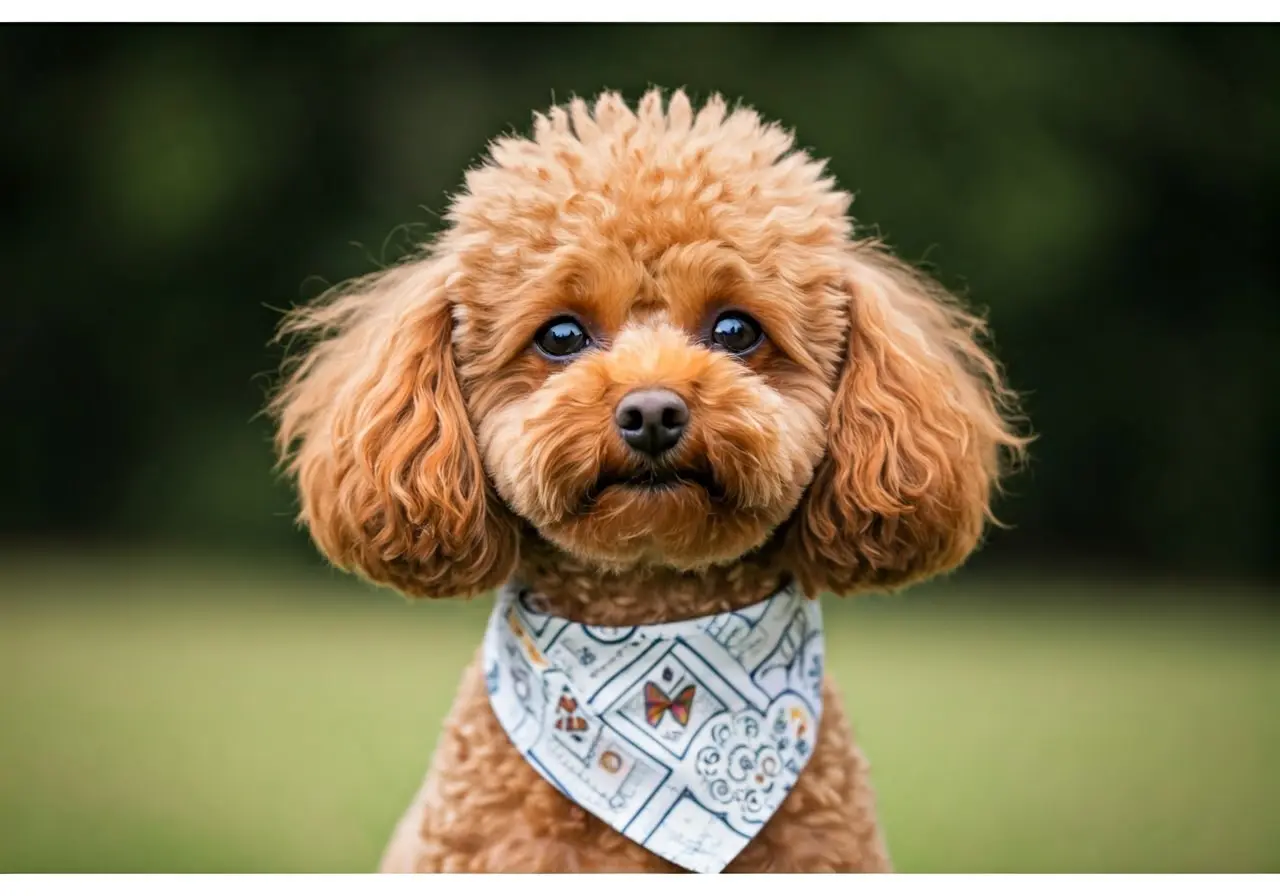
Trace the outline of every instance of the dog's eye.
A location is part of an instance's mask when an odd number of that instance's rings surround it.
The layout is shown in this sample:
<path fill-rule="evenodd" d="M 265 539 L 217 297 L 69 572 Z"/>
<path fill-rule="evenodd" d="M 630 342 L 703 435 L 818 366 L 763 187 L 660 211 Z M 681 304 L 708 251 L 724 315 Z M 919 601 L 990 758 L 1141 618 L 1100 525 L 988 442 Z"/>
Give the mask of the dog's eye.
<path fill-rule="evenodd" d="M 740 312 L 726 312 L 717 319 L 712 328 L 711 341 L 714 345 L 734 354 L 743 354 L 754 348 L 762 339 L 762 331 L 759 325 L 750 317 Z"/>
<path fill-rule="evenodd" d="M 560 317 L 547 323 L 537 333 L 534 341 L 537 348 L 544 354 L 552 358 L 561 359 L 573 356 L 584 350 L 591 343 L 585 329 L 575 320 L 568 317 Z"/>

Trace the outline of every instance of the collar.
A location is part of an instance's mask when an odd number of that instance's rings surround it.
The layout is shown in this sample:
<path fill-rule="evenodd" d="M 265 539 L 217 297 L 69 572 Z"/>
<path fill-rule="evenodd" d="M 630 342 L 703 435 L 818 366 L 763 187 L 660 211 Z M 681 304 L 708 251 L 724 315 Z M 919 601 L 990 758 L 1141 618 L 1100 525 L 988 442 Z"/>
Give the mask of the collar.
<path fill-rule="evenodd" d="M 751 607 L 683 621 L 615 628 L 586 625 L 535 611 L 530 591 L 513 582 L 500 591 L 484 637 L 486 682 L 493 711 L 512 743 L 538 773 L 572 801 L 643 847 L 690 871 L 719 873 L 760 830 L 791 790 L 811 754 L 822 712 L 823 635 L 820 605 L 790 585 Z"/>

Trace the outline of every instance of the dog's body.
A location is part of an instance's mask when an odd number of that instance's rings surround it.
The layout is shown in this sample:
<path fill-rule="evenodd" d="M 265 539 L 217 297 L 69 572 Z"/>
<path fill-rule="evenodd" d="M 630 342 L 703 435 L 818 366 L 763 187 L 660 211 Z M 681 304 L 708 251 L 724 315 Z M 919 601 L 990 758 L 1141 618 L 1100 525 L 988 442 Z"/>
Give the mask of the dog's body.
<path fill-rule="evenodd" d="M 513 747 L 490 711 L 479 658 L 468 667 L 442 734 L 426 781 L 398 829 L 382 863 L 384 871 L 527 871 L 670 871 L 679 869 L 616 832 L 568 800 L 543 779 Z M 725 870 L 745 872 L 887 871 L 889 861 L 877 825 L 867 763 L 855 746 L 834 685 L 828 677 L 824 681 L 824 714 L 813 756 L 777 814 Z M 737 569 L 752 574 L 741 582 L 643 581 L 640 588 L 664 591 L 712 611 L 734 609 L 754 603 L 776 584 L 779 571 L 753 564 Z M 582 592 L 553 609 L 602 626 L 652 621 L 652 612 L 619 612 L 607 589 L 618 586 L 620 596 L 634 594 L 636 583 L 622 579 L 582 581 Z M 531 581 L 546 583 L 533 567 Z M 563 584 L 552 593 L 572 594 Z"/>
<path fill-rule="evenodd" d="M 616 872 L 679 871 L 675 866 L 626 838 L 563 797 L 516 752 L 490 712 L 479 663 L 474 661 L 464 674 L 462 685 L 444 728 L 427 780 L 397 829 L 381 866 L 384 872 Z M 823 690 L 826 709 L 815 754 L 779 811 L 725 870 L 731 872 L 883 872 L 891 868 L 877 825 L 867 763 L 853 742 L 830 680 Z"/>
<path fill-rule="evenodd" d="M 974 340 L 981 323 L 874 243 L 853 240 L 845 195 L 781 131 L 714 99 L 695 115 L 686 97 L 651 93 L 634 113 L 612 94 L 538 117 L 533 139 L 503 139 L 452 205 L 446 231 L 427 253 L 293 317 L 286 330 L 317 335 L 275 402 L 282 448 L 299 483 L 305 524 L 333 562 L 413 596 L 474 595 L 518 576 L 553 615 L 593 625 L 627 626 L 687 619 L 751 606 L 791 580 L 809 597 L 898 588 L 955 567 L 977 546 L 1005 455 L 1023 448 L 1005 416 L 1009 398 L 994 364 Z M 492 713 L 478 659 L 466 672 L 429 775 L 383 859 L 387 871 L 638 871 L 674 868 L 560 795 L 516 750 Z M 888 871 L 866 769 L 829 678 L 817 743 L 793 790 L 727 871 Z"/>

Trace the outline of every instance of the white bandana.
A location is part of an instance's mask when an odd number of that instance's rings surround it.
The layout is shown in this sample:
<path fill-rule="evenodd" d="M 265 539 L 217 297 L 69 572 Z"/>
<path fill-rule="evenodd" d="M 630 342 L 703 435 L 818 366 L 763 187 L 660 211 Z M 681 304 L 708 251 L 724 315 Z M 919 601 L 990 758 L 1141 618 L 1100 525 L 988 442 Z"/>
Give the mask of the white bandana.
<path fill-rule="evenodd" d="M 484 645 L 486 681 L 493 711 L 512 742 L 534 769 L 567 797 L 646 849 L 688 870 L 719 873 L 760 830 L 790 791 L 812 752 L 822 711 L 823 640 L 820 605 L 789 587 L 746 609 L 677 622 L 617 628 L 589 626 L 534 611 L 527 591 L 514 584 L 502 589 L 486 630 Z"/>

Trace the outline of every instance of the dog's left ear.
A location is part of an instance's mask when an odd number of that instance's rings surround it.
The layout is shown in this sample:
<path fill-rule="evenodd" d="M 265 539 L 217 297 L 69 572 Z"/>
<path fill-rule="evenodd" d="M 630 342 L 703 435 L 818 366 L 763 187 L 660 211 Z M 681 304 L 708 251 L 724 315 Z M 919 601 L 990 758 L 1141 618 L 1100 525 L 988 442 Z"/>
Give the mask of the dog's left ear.
<path fill-rule="evenodd" d="M 984 322 L 962 310 L 941 287 L 871 242 L 853 245 L 844 259 L 840 301 L 847 302 L 849 323 L 846 352 L 831 409 L 826 453 L 790 528 L 791 552 L 797 578 L 809 593 L 830 592 L 843 595 L 872 590 L 892 590 L 957 567 L 976 548 L 990 514 L 990 501 L 1007 460 L 1020 458 L 1027 440 L 1014 430 L 1009 414 L 1014 402 L 996 364 L 979 344 Z"/>

